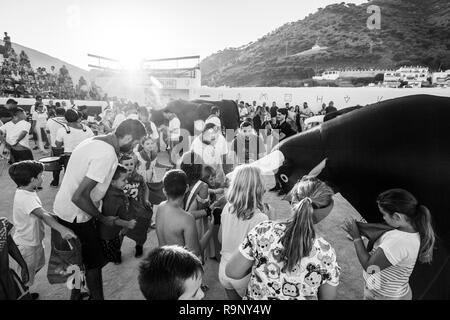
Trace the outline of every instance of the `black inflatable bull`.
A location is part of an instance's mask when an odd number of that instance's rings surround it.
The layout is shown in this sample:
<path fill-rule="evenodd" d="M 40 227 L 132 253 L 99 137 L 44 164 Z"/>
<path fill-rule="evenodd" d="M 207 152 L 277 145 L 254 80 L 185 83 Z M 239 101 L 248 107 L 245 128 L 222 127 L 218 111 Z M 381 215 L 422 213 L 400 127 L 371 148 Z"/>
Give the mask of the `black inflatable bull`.
<path fill-rule="evenodd" d="M 211 107 L 216 106 L 220 108 L 221 112 L 221 124 L 227 129 L 237 129 L 239 126 L 239 114 L 238 107 L 235 101 L 229 100 L 214 101 L 196 100 L 192 101 L 176 100 L 171 102 L 163 109 L 152 112 L 152 121 L 158 126 L 164 123 L 163 111 L 169 111 L 175 113 L 180 120 L 181 124 L 181 127 L 189 131 L 191 135 L 194 135 L 194 122 L 197 120 L 206 120 L 210 114 Z"/>
<path fill-rule="evenodd" d="M 450 238 L 450 98 L 422 95 L 415 95 L 391 100 L 360 108 L 324 123 L 320 127 L 294 136 L 282 142 L 276 147 L 282 154 L 283 165 L 278 169 L 284 190 L 288 192 L 298 180 L 326 158 L 326 166 L 318 178 L 326 181 L 345 197 L 368 222 L 382 222 L 382 217 L 378 210 L 376 199 L 380 192 L 393 188 L 403 188 L 413 193 L 421 204 L 429 208 L 434 220 L 435 229 L 439 238 L 432 265 L 417 264 L 410 281 L 414 299 L 450 299 L 450 264 L 449 260 Z"/>

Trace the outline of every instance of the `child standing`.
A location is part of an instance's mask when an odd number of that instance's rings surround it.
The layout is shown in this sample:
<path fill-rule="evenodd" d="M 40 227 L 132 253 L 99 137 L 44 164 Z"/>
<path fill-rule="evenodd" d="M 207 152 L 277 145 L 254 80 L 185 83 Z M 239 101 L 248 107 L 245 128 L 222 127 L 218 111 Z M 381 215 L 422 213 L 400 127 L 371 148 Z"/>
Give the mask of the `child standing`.
<path fill-rule="evenodd" d="M 184 197 L 188 190 L 187 175 L 181 170 L 171 170 L 166 173 L 163 181 L 164 187 L 164 191 L 168 200 L 164 202 L 160 205 L 156 214 L 156 229 L 159 246 L 170 245 L 179 245 L 185 247 L 193 252 L 199 257 L 208 245 L 211 237 L 214 226 L 214 218 L 209 221 L 208 229 L 203 236 L 199 240 L 195 219 L 192 214 L 183 210 L 184 204 Z"/>
<path fill-rule="evenodd" d="M 12 115 L 13 119 L 0 127 L 0 140 L 5 142 L 6 147 L 10 150 L 12 162 L 19 162 L 25 160 L 33 160 L 33 155 L 29 145 L 28 135 L 31 128 L 31 124 L 26 121 L 26 115 L 24 110 L 18 106 L 10 110 L 10 112 Z"/>
<path fill-rule="evenodd" d="M 136 242 L 135 251 L 135 257 L 138 258 L 142 256 L 143 252 L 143 246 L 147 238 L 147 233 L 150 226 L 152 214 L 153 214 L 151 204 L 149 200 L 149 190 L 142 176 L 136 172 L 136 159 L 127 155 L 121 157 L 119 162 L 127 169 L 128 175 L 127 182 L 124 188 L 125 193 L 129 200 L 129 216 L 136 220 L 136 226 L 131 230 L 127 231 L 126 236 L 135 241 Z"/>
<path fill-rule="evenodd" d="M 210 166 L 204 166 L 203 170 L 202 179 L 200 179 L 208 185 L 208 191 L 210 199 L 210 202 L 213 203 L 217 201 L 223 197 L 224 195 L 224 189 L 220 187 L 217 186 L 216 179 L 216 173 L 214 169 Z"/>
<path fill-rule="evenodd" d="M 100 224 L 99 230 L 102 243 L 103 250 L 108 260 L 116 264 L 122 263 L 120 250 L 124 234 L 126 229 L 133 229 L 136 224 L 136 220 L 127 221 L 129 217 L 128 209 L 129 205 L 128 199 L 124 192 L 124 189 L 127 182 L 128 173 L 126 168 L 122 165 L 118 165 L 111 182 L 111 184 L 103 200 L 102 215 L 107 216 L 112 216 L 117 217 L 113 226 L 108 226 L 104 224 Z"/>
<path fill-rule="evenodd" d="M 165 165 L 157 161 L 158 149 L 156 140 L 150 136 L 147 136 L 144 140 L 142 144 L 142 150 L 135 153 L 138 163 L 136 170 L 144 179 L 147 184 L 161 183 L 164 175 L 167 169 L 171 169 L 174 167 L 170 165 Z"/>
<path fill-rule="evenodd" d="M 139 151 L 135 152 L 138 163 L 136 171 L 142 176 L 143 176 L 149 190 L 149 200 L 153 206 L 152 211 L 156 212 L 158 206 L 162 201 L 166 200 L 163 190 L 162 181 L 164 175 L 167 170 L 173 168 L 173 166 L 167 166 L 157 161 L 158 150 L 157 139 L 156 141 L 153 135 L 145 138 Z M 152 215 L 151 226 L 154 227 L 155 223 L 155 215 Z"/>
<path fill-rule="evenodd" d="M 375 242 L 373 250 L 369 253 L 362 240 L 356 221 L 347 221 L 344 228 L 353 239 L 358 258 L 364 270 L 364 278 L 366 282 L 364 293 L 364 300 L 412 300 L 412 295 L 409 280 L 417 259 L 425 264 L 432 261 L 435 236 L 431 222 L 431 214 L 425 206 L 419 204 L 415 197 L 407 191 L 402 189 L 392 189 L 379 194 L 377 201 L 379 209 L 386 223 L 395 229 L 385 233 Z"/>
<path fill-rule="evenodd" d="M 36 192 L 37 188 L 41 187 L 43 180 L 42 176 L 44 169 L 43 163 L 35 161 L 28 160 L 13 164 L 9 169 L 9 174 L 11 178 L 17 185 L 17 189 L 14 197 L 13 210 L 13 219 L 15 227 L 15 232 L 13 238 L 19 249 L 28 269 L 29 277 L 28 286 L 33 285 L 36 273 L 44 266 L 45 260 L 44 249 L 42 243 L 44 236 L 44 223 L 59 232 L 64 240 L 68 240 L 77 237 L 71 230 L 63 226 L 56 221 L 51 214 L 45 211 L 39 198 Z M 37 298 L 39 294 L 34 294 L 33 298 Z"/>

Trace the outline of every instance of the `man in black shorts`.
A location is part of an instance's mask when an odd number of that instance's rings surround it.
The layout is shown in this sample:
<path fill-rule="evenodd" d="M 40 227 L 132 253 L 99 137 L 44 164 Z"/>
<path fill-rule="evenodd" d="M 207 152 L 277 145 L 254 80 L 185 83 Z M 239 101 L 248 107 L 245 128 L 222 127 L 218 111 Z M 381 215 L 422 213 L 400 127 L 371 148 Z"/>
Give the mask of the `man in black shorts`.
<path fill-rule="evenodd" d="M 54 212 L 60 223 L 73 231 L 81 242 L 83 263 L 86 270 L 86 280 L 91 299 L 100 300 L 104 299 L 103 291 L 102 268 L 106 263 L 101 244 L 97 224 L 102 223 L 111 226 L 115 224 L 116 217 L 106 217 L 101 215 L 99 210 L 101 202 L 110 184 L 118 163 L 117 154 L 122 153 L 129 153 L 146 135 L 145 127 L 139 120 L 127 119 L 118 126 L 115 132 L 104 136 L 98 136 L 81 142 L 72 153 L 66 168 L 65 175 L 60 188 L 55 198 L 54 207 Z M 81 299 L 80 290 L 75 288 L 72 292 L 71 299 L 76 300 Z"/>

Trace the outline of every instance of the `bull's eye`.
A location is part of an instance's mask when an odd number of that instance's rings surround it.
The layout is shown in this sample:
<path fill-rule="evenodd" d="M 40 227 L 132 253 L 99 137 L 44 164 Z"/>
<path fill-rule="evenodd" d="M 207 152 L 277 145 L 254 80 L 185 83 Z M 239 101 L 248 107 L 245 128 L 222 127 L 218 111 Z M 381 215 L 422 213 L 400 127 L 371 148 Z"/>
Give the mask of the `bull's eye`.
<path fill-rule="evenodd" d="M 281 174 L 280 177 L 280 178 L 284 183 L 288 183 L 288 178 L 285 174 Z"/>

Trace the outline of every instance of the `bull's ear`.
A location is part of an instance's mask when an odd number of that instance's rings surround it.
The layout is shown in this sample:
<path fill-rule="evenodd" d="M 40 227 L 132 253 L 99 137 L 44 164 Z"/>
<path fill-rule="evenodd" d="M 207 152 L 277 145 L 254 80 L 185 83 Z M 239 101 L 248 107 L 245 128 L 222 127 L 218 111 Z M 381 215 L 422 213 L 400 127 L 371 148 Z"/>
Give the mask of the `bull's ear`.
<path fill-rule="evenodd" d="M 317 166 L 313 168 L 307 176 L 315 178 L 319 176 L 322 171 L 326 166 L 327 158 L 326 158 L 321 162 L 317 165 Z"/>

